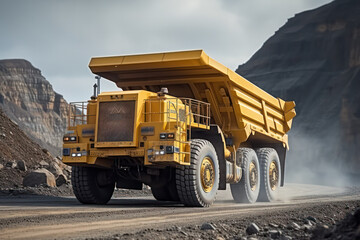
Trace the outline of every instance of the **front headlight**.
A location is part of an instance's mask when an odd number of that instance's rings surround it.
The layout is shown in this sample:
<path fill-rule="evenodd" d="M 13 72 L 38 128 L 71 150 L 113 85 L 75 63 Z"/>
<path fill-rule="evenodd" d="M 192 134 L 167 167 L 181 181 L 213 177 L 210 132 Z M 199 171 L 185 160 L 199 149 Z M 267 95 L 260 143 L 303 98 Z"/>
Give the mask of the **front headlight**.
<path fill-rule="evenodd" d="M 160 139 L 174 139 L 175 138 L 175 134 L 173 133 L 160 133 Z"/>
<path fill-rule="evenodd" d="M 174 139 L 175 135 L 174 133 L 168 133 L 167 136 L 168 139 Z"/>
<path fill-rule="evenodd" d="M 77 137 L 75 136 L 64 136 L 63 139 L 64 142 L 76 142 L 77 141 Z"/>

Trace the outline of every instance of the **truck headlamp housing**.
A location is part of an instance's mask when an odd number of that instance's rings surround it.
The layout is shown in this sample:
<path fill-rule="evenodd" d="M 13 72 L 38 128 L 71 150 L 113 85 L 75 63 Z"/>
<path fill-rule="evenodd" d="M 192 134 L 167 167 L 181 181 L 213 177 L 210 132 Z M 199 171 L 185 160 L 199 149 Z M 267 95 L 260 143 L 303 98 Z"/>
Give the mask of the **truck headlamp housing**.
<path fill-rule="evenodd" d="M 63 139 L 64 142 L 76 142 L 77 141 L 77 137 L 75 136 L 64 136 Z"/>
<path fill-rule="evenodd" d="M 168 154 L 179 153 L 180 151 L 178 150 L 181 150 L 177 147 L 173 146 L 166 146 L 165 150 L 166 154 Z"/>
<path fill-rule="evenodd" d="M 174 133 L 160 133 L 160 139 L 174 139 L 175 135 Z"/>
<path fill-rule="evenodd" d="M 167 136 L 168 139 L 174 139 L 175 135 L 174 133 L 168 133 Z"/>

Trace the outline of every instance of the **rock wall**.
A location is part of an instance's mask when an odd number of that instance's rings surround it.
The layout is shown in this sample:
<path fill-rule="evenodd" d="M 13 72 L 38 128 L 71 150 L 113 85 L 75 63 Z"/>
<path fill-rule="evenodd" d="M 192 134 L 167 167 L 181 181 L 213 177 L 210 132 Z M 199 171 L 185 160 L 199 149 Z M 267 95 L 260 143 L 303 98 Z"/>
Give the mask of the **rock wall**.
<path fill-rule="evenodd" d="M 11 119 L 30 137 L 38 143 L 44 148 L 48 149 L 54 156 L 59 156 L 61 152 L 62 137 L 66 128 L 66 124 L 68 112 L 68 104 L 63 97 L 54 91 L 50 83 L 41 75 L 41 71 L 33 66 L 30 62 L 20 59 L 12 59 L 10 60 L 0 60 L 0 106 L 6 114 Z"/>
<path fill-rule="evenodd" d="M 293 128 L 290 134 L 290 150 L 288 157 L 287 177 L 293 180 L 324 183 L 332 182 L 339 185 L 344 180 L 359 179 L 360 159 L 360 18 L 360 0 L 337 0 L 316 9 L 297 14 L 276 32 L 252 57 L 249 61 L 238 67 L 237 72 L 273 95 L 288 100 L 295 100 L 297 115 L 293 123 Z"/>

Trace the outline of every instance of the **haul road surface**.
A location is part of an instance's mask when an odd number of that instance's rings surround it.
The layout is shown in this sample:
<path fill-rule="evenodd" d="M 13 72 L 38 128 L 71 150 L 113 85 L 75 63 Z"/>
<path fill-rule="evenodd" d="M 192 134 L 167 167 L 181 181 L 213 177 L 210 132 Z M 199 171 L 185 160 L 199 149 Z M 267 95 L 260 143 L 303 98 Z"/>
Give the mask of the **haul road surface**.
<path fill-rule="evenodd" d="M 360 188 L 341 188 L 310 185 L 288 184 L 281 192 L 281 200 L 273 203 L 238 204 L 233 201 L 228 191 L 218 195 L 217 200 L 211 208 L 186 208 L 179 204 L 168 202 L 159 202 L 150 197 L 140 197 L 116 198 L 111 200 L 108 205 L 99 206 L 91 205 L 82 205 L 72 197 L 50 197 L 25 195 L 12 197 L 0 197 L 0 239 L 66 239 L 105 238 L 117 235 L 130 234 L 145 229 L 153 229 L 161 234 L 161 231 L 169 227 L 178 226 L 176 227 L 198 226 L 210 220 L 214 222 L 232 219 L 241 219 L 251 216 L 261 221 L 262 215 L 272 213 L 286 212 L 290 210 L 321 206 L 325 204 L 332 203 L 359 201 L 360 197 Z M 181 238 L 181 236 L 173 235 Z"/>

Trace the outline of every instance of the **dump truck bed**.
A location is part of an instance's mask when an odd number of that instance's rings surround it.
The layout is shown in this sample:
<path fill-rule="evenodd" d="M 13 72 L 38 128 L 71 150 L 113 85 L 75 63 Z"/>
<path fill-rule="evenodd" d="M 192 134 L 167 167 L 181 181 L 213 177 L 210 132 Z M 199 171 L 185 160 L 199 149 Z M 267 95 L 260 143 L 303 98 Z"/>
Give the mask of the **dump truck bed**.
<path fill-rule="evenodd" d="M 142 89 L 157 92 L 163 87 L 167 87 L 170 95 L 178 97 L 187 97 L 211 103 L 212 120 L 222 129 L 226 137 L 232 138 L 236 147 L 250 138 L 271 142 L 280 142 L 287 146 L 287 137 L 286 133 L 290 130 L 295 112 L 295 102 L 287 101 L 272 96 L 236 73 L 211 58 L 202 50 L 188 51 L 109 57 L 100 57 L 92 58 L 89 65 L 92 72 L 111 81 L 124 90 L 135 90 Z"/>

